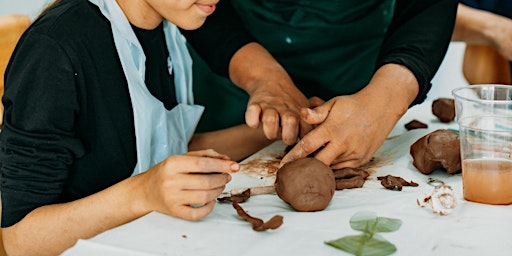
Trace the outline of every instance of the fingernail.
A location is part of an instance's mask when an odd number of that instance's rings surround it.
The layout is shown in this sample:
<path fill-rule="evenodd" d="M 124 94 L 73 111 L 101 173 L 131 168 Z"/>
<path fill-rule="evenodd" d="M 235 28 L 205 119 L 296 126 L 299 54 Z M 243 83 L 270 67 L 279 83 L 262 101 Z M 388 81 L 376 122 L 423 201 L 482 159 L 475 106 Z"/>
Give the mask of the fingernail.
<path fill-rule="evenodd" d="M 240 167 L 238 163 L 234 163 L 230 165 L 230 169 L 234 171 L 238 171 Z"/>
<path fill-rule="evenodd" d="M 307 119 L 308 117 L 315 116 L 316 114 L 316 112 L 309 108 L 304 108 L 305 111 L 301 111 L 301 115 L 303 119 Z"/>

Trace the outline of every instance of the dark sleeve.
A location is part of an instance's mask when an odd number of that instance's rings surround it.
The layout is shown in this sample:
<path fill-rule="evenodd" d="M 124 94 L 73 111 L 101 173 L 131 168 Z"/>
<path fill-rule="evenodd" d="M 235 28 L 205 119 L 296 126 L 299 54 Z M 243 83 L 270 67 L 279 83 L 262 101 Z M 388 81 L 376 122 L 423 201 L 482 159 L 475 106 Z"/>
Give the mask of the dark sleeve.
<path fill-rule="evenodd" d="M 377 63 L 377 69 L 386 64 L 391 63 L 400 64 L 405 66 L 413 72 L 419 84 L 419 92 L 417 97 L 411 105 L 418 104 L 424 101 L 428 92 L 432 86 L 431 81 L 440 65 L 444 57 L 449 45 L 455 22 L 458 1 L 454 0 L 397 0 L 396 3 L 394 17 L 390 26 L 386 37 L 383 43 Z"/>
<path fill-rule="evenodd" d="M 215 12 L 207 18 L 205 24 L 196 30 L 190 31 L 181 30 L 189 43 L 193 48 L 210 67 L 215 72 L 228 78 L 229 64 L 232 57 L 238 49 L 250 42 L 256 41 L 245 28 L 241 20 L 231 4 L 230 0 L 223 0 L 218 3 Z"/>
<path fill-rule="evenodd" d="M 60 197 L 67 179 L 69 166 L 76 155 L 82 154 L 83 147 L 79 140 L 74 137 L 74 131 L 75 115 L 78 110 L 77 96 L 73 73 L 69 59 L 57 42 L 43 35 L 28 32 L 22 39 L 16 49 L 6 71 L 5 92 L 2 101 L 5 107 L 4 121 L 0 136 L 0 156 L 2 215 L 1 227 L 8 227 L 15 224 L 36 208 L 41 206 L 60 202 Z"/>

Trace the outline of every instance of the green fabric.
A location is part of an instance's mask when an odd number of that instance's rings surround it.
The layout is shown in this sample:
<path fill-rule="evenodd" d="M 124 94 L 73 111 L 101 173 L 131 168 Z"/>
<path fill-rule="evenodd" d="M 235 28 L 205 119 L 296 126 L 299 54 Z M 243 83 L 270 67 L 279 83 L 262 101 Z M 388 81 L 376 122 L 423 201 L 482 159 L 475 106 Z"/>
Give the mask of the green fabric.
<path fill-rule="evenodd" d="M 252 35 L 283 65 L 298 87 L 307 97 L 318 96 L 326 100 L 338 95 L 354 94 L 368 84 L 373 74 L 380 47 L 393 16 L 395 0 L 370 0 L 366 1 L 356 0 L 329 1 L 325 0 L 306 1 L 288 0 L 236 0 L 232 3 Z M 225 79 L 215 78 L 208 74 L 207 67 L 195 54 L 194 61 L 198 67 L 194 69 L 195 79 L 194 85 L 197 103 L 206 106 L 203 120 L 199 125 L 199 131 L 219 129 L 244 122 L 244 117 L 248 96 Z"/>

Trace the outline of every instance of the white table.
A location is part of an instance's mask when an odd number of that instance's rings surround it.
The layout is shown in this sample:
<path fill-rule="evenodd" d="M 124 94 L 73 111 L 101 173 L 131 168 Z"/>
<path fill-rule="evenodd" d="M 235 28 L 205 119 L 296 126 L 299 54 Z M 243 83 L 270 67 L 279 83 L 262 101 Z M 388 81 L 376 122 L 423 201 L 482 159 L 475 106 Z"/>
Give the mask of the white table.
<path fill-rule="evenodd" d="M 442 124 L 431 113 L 431 102 L 426 102 L 421 105 L 411 108 L 400 121 L 389 136 L 400 135 L 394 139 L 386 141 L 378 152 L 392 156 L 393 161 L 386 165 L 376 169 L 376 173 L 370 176 L 362 188 L 337 191 L 331 203 L 325 211 L 310 213 L 296 212 L 275 195 L 256 195 L 241 205 L 251 215 L 267 220 L 278 213 L 284 217 L 284 224 L 276 230 L 261 232 L 253 231 L 249 223 L 240 219 L 230 204 L 217 204 L 210 215 L 198 222 L 191 222 L 156 213 L 151 213 L 132 222 L 101 234 L 89 240 L 80 240 L 75 246 L 64 253 L 64 255 L 252 255 L 256 256 L 269 255 L 350 255 L 323 243 L 345 236 L 360 234 L 350 228 L 349 221 L 351 216 L 360 211 L 373 211 L 379 216 L 402 219 L 402 227 L 394 232 L 382 234 L 384 238 L 396 245 L 397 249 L 396 255 L 512 255 L 512 244 L 509 237 L 512 227 L 512 206 L 493 206 L 465 201 L 462 196 L 461 175 L 449 175 L 440 169 L 427 176 L 422 174 L 412 166 L 412 158 L 409 153 L 410 145 L 420 137 L 439 128 L 457 128 L 456 123 Z M 429 177 L 442 180 L 452 187 L 459 204 L 449 215 L 441 216 L 432 213 L 431 209 L 419 207 L 415 199 L 423 193 L 431 193 L 434 187 L 426 183 Z M 390 174 L 420 183 L 418 187 L 404 187 L 402 191 L 393 191 L 384 189 L 375 177 Z M 428 129 L 406 131 L 403 125 L 413 119 L 430 124 Z"/>

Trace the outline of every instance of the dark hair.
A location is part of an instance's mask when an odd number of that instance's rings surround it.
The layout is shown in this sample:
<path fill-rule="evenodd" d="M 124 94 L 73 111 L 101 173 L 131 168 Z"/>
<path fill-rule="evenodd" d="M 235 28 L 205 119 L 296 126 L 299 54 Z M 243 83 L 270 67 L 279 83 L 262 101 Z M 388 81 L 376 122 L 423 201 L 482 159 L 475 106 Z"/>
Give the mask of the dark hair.
<path fill-rule="evenodd" d="M 37 19 L 38 19 L 44 14 L 52 8 L 54 7 L 62 1 L 63 0 L 55 0 L 55 1 L 44 8 L 38 16 Z"/>

